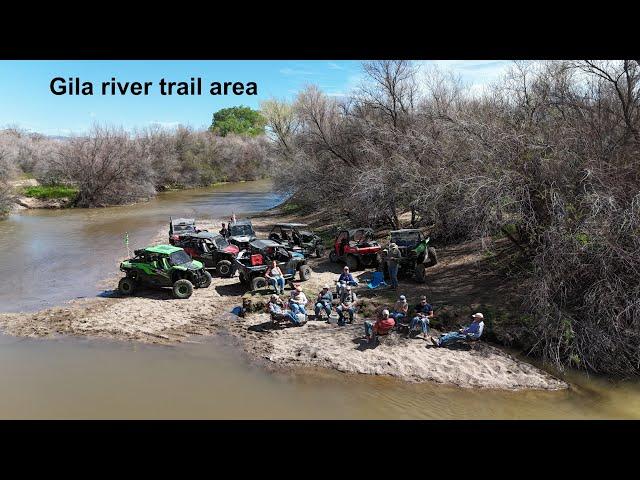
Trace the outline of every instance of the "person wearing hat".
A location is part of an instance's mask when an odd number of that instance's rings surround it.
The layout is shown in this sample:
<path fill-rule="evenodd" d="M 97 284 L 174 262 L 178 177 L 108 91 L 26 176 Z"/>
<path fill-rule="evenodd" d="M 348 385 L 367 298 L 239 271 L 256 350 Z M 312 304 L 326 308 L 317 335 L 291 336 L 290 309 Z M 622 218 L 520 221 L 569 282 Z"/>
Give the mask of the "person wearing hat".
<path fill-rule="evenodd" d="M 388 310 L 384 309 L 378 319 L 375 323 L 368 320 L 364 322 L 365 336 L 368 342 L 370 343 L 374 340 L 374 335 L 383 335 L 388 333 L 395 325 L 395 321 L 390 315 Z"/>
<path fill-rule="evenodd" d="M 455 343 L 469 339 L 479 339 L 483 333 L 484 325 L 483 318 L 484 318 L 482 313 L 475 313 L 472 317 L 473 321 L 468 327 L 460 329 L 456 332 L 450 332 L 443 335 L 438 339 L 432 337 L 431 340 L 434 345 L 440 347 L 455 344 Z"/>
<path fill-rule="evenodd" d="M 389 250 L 386 256 L 386 260 L 390 279 L 391 283 L 391 288 L 397 291 L 398 285 L 398 281 L 397 277 L 398 275 L 399 261 L 402 255 L 396 243 L 391 243 L 389 246 Z"/>
<path fill-rule="evenodd" d="M 219 234 L 225 238 L 226 238 L 229 236 L 229 232 L 224 222 L 222 222 L 222 227 L 219 231 Z"/>
<path fill-rule="evenodd" d="M 327 314 L 328 319 L 331 315 L 332 309 L 332 304 L 333 296 L 331 292 L 328 284 L 325 284 L 322 289 L 317 298 L 315 306 L 315 316 L 317 320 L 320 315 L 321 310 L 324 310 Z"/>
<path fill-rule="evenodd" d="M 301 285 L 296 285 L 294 289 L 291 294 L 289 302 L 289 307 L 294 314 L 303 313 L 306 318 L 307 313 L 305 307 L 308 302 L 307 298 L 303 291 Z"/>
<path fill-rule="evenodd" d="M 284 308 L 284 304 L 280 298 L 277 294 L 272 294 L 269 301 L 268 308 L 271 315 L 272 320 L 276 321 L 280 321 L 287 320 L 298 326 L 301 324 L 294 313 Z"/>
<path fill-rule="evenodd" d="M 427 302 L 427 298 L 423 295 L 419 304 L 416 305 L 415 309 L 415 314 L 411 321 L 409 331 L 409 335 L 417 327 L 419 326 L 424 336 L 425 341 L 429 331 L 430 319 L 433 318 L 433 309 L 432 305 Z"/>
<path fill-rule="evenodd" d="M 337 292 L 339 296 L 341 294 L 341 290 L 344 285 L 358 286 L 358 282 L 353 276 L 350 272 L 349 266 L 344 266 L 343 271 L 339 277 L 337 281 Z"/>
<path fill-rule="evenodd" d="M 393 311 L 390 316 L 397 322 L 407 316 L 408 310 L 408 303 L 405 295 L 400 295 L 399 299 L 394 305 Z"/>
<path fill-rule="evenodd" d="M 344 316 L 346 312 L 349 316 L 349 322 L 353 323 L 357 299 L 356 294 L 352 291 L 352 287 L 349 285 L 347 285 L 342 292 L 340 299 L 340 304 L 336 307 L 336 311 L 339 317 L 338 325 L 343 326 L 345 325 L 345 320 Z"/>

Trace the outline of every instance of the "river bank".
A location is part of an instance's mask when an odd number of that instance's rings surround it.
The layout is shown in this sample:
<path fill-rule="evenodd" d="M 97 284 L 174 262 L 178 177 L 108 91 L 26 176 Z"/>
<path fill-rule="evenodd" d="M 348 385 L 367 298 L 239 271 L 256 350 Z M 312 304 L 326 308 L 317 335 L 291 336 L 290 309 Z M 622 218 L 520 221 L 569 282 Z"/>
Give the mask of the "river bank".
<path fill-rule="evenodd" d="M 351 373 L 393 376 L 411 382 L 427 381 L 465 387 L 514 390 L 530 389 L 553 390 L 567 388 L 566 383 L 491 345 L 482 343 L 470 351 L 431 348 L 423 339 L 394 338 L 375 348 L 366 348 L 362 338 L 362 314 L 352 326 L 340 327 L 313 320 L 302 327 L 277 330 L 263 328 L 269 317 L 264 313 L 251 314 L 243 319 L 227 313 L 234 307 L 241 304 L 244 291 L 237 278 L 225 279 L 215 278 L 211 287 L 197 290 L 188 301 L 175 300 L 166 291 L 145 291 L 134 297 L 120 298 L 114 290 L 119 277 L 115 276 L 100 283 L 106 289 L 100 297 L 72 301 L 65 305 L 29 313 L 0 314 L 0 328 L 5 334 L 29 337 L 49 337 L 61 335 L 74 335 L 168 345 L 193 341 L 193 336 L 224 334 L 247 354 L 248 358 L 270 368 L 320 367 Z M 301 284 L 308 297 L 313 298 L 324 283 L 333 283 L 340 270 L 340 265 L 330 263 L 326 257 L 309 261 L 313 272 L 311 279 Z M 478 259 L 459 247 L 445 253 L 434 277 L 452 278 L 461 267 L 476 268 Z M 265 235 L 274 221 L 292 221 L 295 215 L 283 213 L 279 208 L 252 217 L 259 236 Z M 401 288 L 413 304 L 425 289 L 437 305 L 439 289 L 446 286 L 431 282 L 428 286 L 402 282 Z M 475 304 L 482 301 L 481 288 L 461 285 L 462 291 L 468 290 L 466 299 Z M 368 298 L 367 303 L 383 305 L 393 301 L 389 293 L 381 291 Z M 199 228 L 218 229 L 220 219 L 198 220 Z M 166 243 L 166 229 L 161 229 L 152 243 Z M 314 222 L 318 220 L 307 216 L 304 221 Z"/>

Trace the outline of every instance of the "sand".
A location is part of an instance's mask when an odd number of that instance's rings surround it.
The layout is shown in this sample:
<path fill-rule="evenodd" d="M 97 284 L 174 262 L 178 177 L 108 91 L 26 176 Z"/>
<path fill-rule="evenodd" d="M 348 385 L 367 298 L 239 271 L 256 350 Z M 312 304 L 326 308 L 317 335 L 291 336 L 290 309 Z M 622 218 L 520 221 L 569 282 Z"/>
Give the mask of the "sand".
<path fill-rule="evenodd" d="M 65 305 L 32 313 L 0 314 L 0 328 L 4 334 L 28 337 L 47 337 L 59 335 L 71 335 L 163 344 L 194 341 L 201 335 L 224 334 L 246 352 L 249 358 L 282 369 L 313 366 L 360 374 L 388 375 L 412 382 L 428 381 L 465 387 L 517 390 L 526 389 L 556 390 L 568 387 L 566 383 L 486 342 L 477 342 L 470 351 L 435 347 L 421 338 L 407 338 L 394 332 L 383 343 L 372 348 L 363 339 L 363 315 L 358 315 L 354 324 L 341 327 L 312 319 L 301 327 L 273 329 L 266 313 L 256 313 L 240 318 L 230 314 L 231 308 L 241 304 L 244 291 L 236 277 L 228 279 L 215 278 L 208 289 L 196 289 L 189 300 L 173 299 L 169 291 L 142 291 L 131 297 L 121 297 L 114 291 L 102 297 L 72 301 Z M 324 283 L 333 284 L 342 266 L 330 263 L 326 257 L 321 259 L 311 259 L 312 277 L 302 285 L 311 303 Z M 448 269 L 456 269 L 466 262 L 471 269 L 478 259 L 465 251 L 453 252 L 437 267 L 445 277 Z M 400 283 L 411 303 L 425 290 L 432 296 L 436 290 L 409 282 Z M 382 305 L 392 301 L 393 293 L 381 291 L 367 301 Z M 274 219 L 266 215 L 253 220 L 256 228 L 263 231 Z M 218 220 L 198 223 L 203 227 L 217 231 Z M 157 242 L 166 242 L 165 230 L 158 233 Z M 110 279 L 115 289 L 118 277 Z M 363 279 L 367 272 L 357 272 Z"/>

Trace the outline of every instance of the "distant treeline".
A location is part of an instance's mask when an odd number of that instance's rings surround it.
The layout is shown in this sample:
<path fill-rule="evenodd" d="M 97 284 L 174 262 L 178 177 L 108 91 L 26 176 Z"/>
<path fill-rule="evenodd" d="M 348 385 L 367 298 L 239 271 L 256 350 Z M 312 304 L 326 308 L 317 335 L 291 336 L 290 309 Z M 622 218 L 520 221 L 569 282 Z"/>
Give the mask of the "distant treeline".
<path fill-rule="evenodd" d="M 90 207 L 130 203 L 154 196 L 159 191 L 169 188 L 186 188 L 206 186 L 225 181 L 254 180 L 269 175 L 268 140 L 262 135 L 238 135 L 231 132 L 224 137 L 211 130 L 198 131 L 185 127 L 169 130 L 158 127 L 151 127 L 130 133 L 120 128 L 95 126 L 87 134 L 61 139 L 55 139 L 14 129 L 0 130 L 0 209 L 7 206 L 11 192 L 7 185 L 8 181 L 23 177 L 35 178 L 44 185 L 69 185 L 78 189 L 75 206 Z"/>
<path fill-rule="evenodd" d="M 506 237 L 513 245 L 522 274 L 516 280 L 523 294 L 523 314 L 509 325 L 491 325 L 501 340 L 539 354 L 558 364 L 623 375 L 640 373 L 640 67 L 637 60 L 516 62 L 503 80 L 482 92 L 468 92 L 455 77 L 405 61 L 365 62 L 363 84 L 346 98 L 329 97 L 312 85 L 290 103 L 271 100 L 261 107 L 278 147 L 278 185 L 294 194 L 297 201 L 314 209 L 323 204 L 355 225 L 401 227 L 400 215 L 411 212 L 411 224 L 430 228 L 432 237 L 443 243 L 481 237 L 490 244 L 492 238 Z"/>

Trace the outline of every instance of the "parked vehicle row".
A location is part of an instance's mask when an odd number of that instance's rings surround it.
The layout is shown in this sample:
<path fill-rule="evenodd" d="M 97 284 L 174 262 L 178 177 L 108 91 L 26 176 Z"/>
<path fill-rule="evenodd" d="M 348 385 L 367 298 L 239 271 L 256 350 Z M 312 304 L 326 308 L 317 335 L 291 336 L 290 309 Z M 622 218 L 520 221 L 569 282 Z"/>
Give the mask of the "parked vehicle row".
<path fill-rule="evenodd" d="M 232 278 L 237 272 L 240 283 L 253 291 L 267 287 L 266 272 L 274 260 L 282 272 L 286 283 L 292 283 L 297 275 L 300 281 L 308 280 L 312 272 L 306 260 L 311 254 L 320 257 L 324 254 L 324 246 L 320 237 L 308 229 L 305 223 L 277 223 L 271 229 L 267 239 L 258 239 L 251 221 L 247 219 L 235 220 L 221 234 L 198 229 L 193 218 L 169 219 L 169 245 L 161 245 L 135 250 L 134 257 L 121 263 L 120 268 L 125 274 L 117 287 L 122 295 L 131 295 L 139 286 L 171 287 L 175 298 L 189 298 L 195 288 L 206 288 L 211 284 L 213 271 L 219 277 Z M 377 268 L 386 273 L 385 251 L 373 238 L 373 230 L 369 228 L 339 229 L 329 254 L 330 262 L 343 262 L 353 271 L 363 268 Z M 399 260 L 399 276 L 412 276 L 419 282 L 425 282 L 425 269 L 437 263 L 436 250 L 428 244 L 431 239 L 424 237 L 421 231 L 416 229 L 404 229 L 390 232 L 390 246 L 396 245 L 402 254 Z"/>

